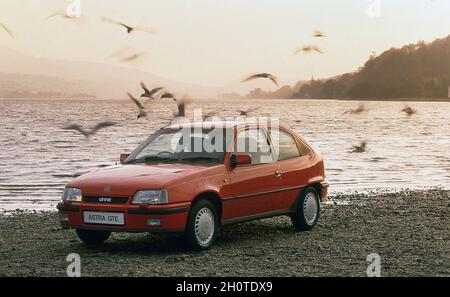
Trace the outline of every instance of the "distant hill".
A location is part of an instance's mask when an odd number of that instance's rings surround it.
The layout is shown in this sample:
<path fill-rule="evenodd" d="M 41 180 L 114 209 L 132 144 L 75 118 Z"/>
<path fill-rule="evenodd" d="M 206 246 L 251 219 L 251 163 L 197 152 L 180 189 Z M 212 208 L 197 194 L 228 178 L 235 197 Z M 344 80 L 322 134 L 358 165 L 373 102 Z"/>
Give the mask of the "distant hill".
<path fill-rule="evenodd" d="M 138 95 L 141 90 L 138 83 L 143 79 L 149 87 L 156 86 L 164 86 L 170 91 L 179 96 L 187 95 L 196 98 L 216 98 L 219 94 L 237 92 L 244 94 L 262 82 L 257 82 L 242 84 L 239 76 L 234 81 L 222 86 L 212 87 L 177 81 L 132 68 L 124 64 L 123 66 L 96 62 L 70 61 L 32 56 L 0 46 L 0 99 L 10 96 L 17 98 L 54 98 L 69 97 L 73 96 L 77 98 L 81 97 L 105 99 L 125 99 L 127 90 Z M 271 81 L 267 86 L 272 87 Z"/>
<path fill-rule="evenodd" d="M 102 63 L 75 61 L 69 61 L 37 57 L 28 55 L 2 47 L 0 47 L 0 97 L 8 95 L 27 98 L 39 93 L 44 97 L 46 92 L 53 97 L 62 94 L 70 96 L 86 95 L 99 98 L 126 98 L 126 92 L 130 91 L 138 94 L 141 90 L 138 83 L 143 79 L 149 86 L 158 85 L 166 86 L 170 91 L 180 95 L 187 94 L 198 97 L 208 97 L 217 95 L 216 89 L 188 83 L 179 82 L 131 68 Z"/>
<path fill-rule="evenodd" d="M 6 99 L 29 98 L 40 98 L 47 99 L 58 98 L 91 99 L 95 98 L 96 90 L 96 84 L 85 81 L 72 79 L 65 79 L 57 77 L 52 77 L 39 75 L 35 75 L 15 73 L 0 73 L 0 98 Z"/>
<path fill-rule="evenodd" d="M 354 72 L 327 79 L 313 80 L 307 82 L 301 81 L 291 88 L 292 94 L 291 98 L 314 99 L 436 99 L 447 98 L 450 84 L 450 35 L 443 39 L 438 39 L 430 43 L 426 43 L 422 41 L 399 48 L 391 48 L 378 56 L 372 55 L 364 66 Z M 279 98 L 280 92 L 284 95 L 290 92 L 288 85 L 275 92 L 258 92 L 258 90 L 249 93 L 248 98 L 255 98 L 256 94 L 262 98 Z"/>

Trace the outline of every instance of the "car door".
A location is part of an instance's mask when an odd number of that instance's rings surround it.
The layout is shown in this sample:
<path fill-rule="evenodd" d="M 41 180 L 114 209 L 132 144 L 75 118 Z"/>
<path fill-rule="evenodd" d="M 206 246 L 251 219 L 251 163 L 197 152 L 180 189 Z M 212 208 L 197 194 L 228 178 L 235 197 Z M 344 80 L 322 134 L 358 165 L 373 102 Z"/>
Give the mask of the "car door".
<path fill-rule="evenodd" d="M 223 199 L 223 219 L 225 220 L 255 216 L 274 211 L 276 207 L 275 197 L 280 186 L 279 165 L 275 162 L 273 150 L 270 145 L 267 138 L 267 131 L 260 128 L 248 128 L 237 131 L 235 147 L 235 153 L 249 153 L 252 157 L 252 165 L 240 166 L 232 168 L 229 175 L 231 183 L 231 196 Z"/>
<path fill-rule="evenodd" d="M 301 145 L 294 135 L 287 131 L 279 128 L 272 128 L 270 131 L 270 138 L 275 154 L 276 162 L 280 169 L 280 181 L 282 190 L 275 204 L 275 208 L 278 210 L 283 210 L 291 208 L 294 204 L 300 193 L 308 183 L 310 174 L 308 173 L 310 162 L 310 150 L 305 146 L 300 147 Z"/>

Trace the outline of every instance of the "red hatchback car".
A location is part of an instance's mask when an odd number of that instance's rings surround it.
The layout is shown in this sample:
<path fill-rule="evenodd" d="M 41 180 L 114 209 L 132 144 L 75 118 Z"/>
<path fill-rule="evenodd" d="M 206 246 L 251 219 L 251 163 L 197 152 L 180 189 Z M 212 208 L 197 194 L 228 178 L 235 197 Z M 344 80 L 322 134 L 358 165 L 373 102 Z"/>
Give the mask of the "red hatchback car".
<path fill-rule="evenodd" d="M 251 220 L 283 215 L 290 216 L 294 226 L 301 230 L 311 230 L 319 219 L 320 203 L 326 199 L 328 190 L 323 161 L 319 153 L 315 152 L 303 139 L 285 126 L 264 126 L 240 122 L 204 122 L 174 125 L 159 130 L 129 155 L 122 154 L 120 164 L 104 168 L 78 177 L 66 186 L 61 202 L 57 206 L 62 227 L 75 229 L 80 239 L 87 244 L 100 244 L 107 240 L 112 232 L 143 232 L 184 233 L 191 248 L 198 250 L 210 248 L 222 226 Z"/>

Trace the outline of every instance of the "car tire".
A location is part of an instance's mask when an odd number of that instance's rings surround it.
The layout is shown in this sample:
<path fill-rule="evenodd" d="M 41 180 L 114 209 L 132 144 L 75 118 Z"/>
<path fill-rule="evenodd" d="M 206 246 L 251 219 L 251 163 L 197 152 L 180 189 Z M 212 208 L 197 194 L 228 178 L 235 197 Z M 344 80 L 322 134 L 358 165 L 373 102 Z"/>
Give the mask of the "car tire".
<path fill-rule="evenodd" d="M 319 196 L 316 190 L 312 187 L 307 187 L 301 194 L 297 202 L 297 205 L 295 211 L 291 216 L 291 220 L 295 228 L 299 230 L 306 231 L 311 230 L 316 224 L 319 218 L 320 214 L 320 201 Z"/>
<path fill-rule="evenodd" d="M 217 235 L 218 231 L 219 222 L 216 209 L 212 203 L 209 200 L 203 199 L 194 203 L 189 213 L 186 231 L 185 235 L 189 246 L 191 249 L 199 251 L 208 249 L 213 243 Z"/>
<path fill-rule="evenodd" d="M 96 230 L 76 229 L 76 232 L 78 236 L 82 242 L 88 245 L 99 245 L 104 243 L 109 237 L 111 233 L 110 231 Z"/>

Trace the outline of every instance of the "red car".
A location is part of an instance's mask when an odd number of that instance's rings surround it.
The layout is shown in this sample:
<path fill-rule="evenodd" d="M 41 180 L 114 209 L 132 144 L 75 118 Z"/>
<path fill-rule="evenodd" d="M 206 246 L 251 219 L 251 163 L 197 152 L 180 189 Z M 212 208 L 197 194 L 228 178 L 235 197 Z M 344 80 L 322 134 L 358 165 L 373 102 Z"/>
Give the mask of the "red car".
<path fill-rule="evenodd" d="M 144 232 L 183 233 L 191 248 L 198 250 L 209 248 L 214 241 L 220 228 L 229 224 L 282 215 L 290 216 L 294 226 L 301 230 L 311 230 L 319 218 L 320 202 L 326 200 L 328 189 L 322 157 L 316 152 L 300 137 L 285 126 L 264 126 L 240 122 L 205 122 L 174 125 L 159 130 L 129 155 L 121 154 L 120 164 L 102 169 L 80 176 L 66 186 L 62 199 L 58 206 L 60 223 L 65 228 L 74 228 L 82 241 L 87 244 L 100 244 L 107 240 L 112 232 Z"/>

